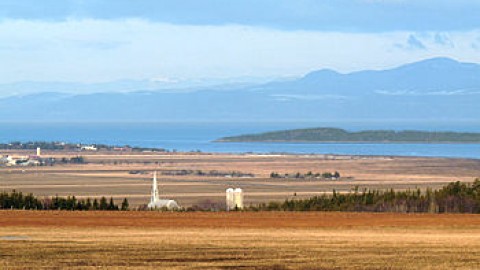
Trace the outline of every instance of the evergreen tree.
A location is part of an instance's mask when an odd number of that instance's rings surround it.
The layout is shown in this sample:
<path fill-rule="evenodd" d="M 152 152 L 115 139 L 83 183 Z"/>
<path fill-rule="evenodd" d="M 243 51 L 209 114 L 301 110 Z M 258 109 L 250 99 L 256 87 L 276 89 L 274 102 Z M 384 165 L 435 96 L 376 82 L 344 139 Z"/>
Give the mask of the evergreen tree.
<path fill-rule="evenodd" d="M 80 211 L 85 210 L 85 200 L 78 200 L 77 202 L 74 210 L 78 210 Z"/>
<path fill-rule="evenodd" d="M 103 195 L 101 199 L 100 198 L 100 203 L 99 210 L 108 210 L 108 205 L 107 200 Z"/>
<path fill-rule="evenodd" d="M 124 198 L 123 202 L 122 200 L 121 209 L 123 211 L 127 211 L 129 208 L 129 203 L 127 198 Z"/>
<path fill-rule="evenodd" d="M 85 205 L 85 209 L 88 210 L 92 210 L 92 203 L 90 198 L 87 198 Z"/>
<path fill-rule="evenodd" d="M 95 210 L 99 210 L 99 203 L 97 199 L 98 198 L 95 198 L 92 205 L 92 209 Z"/>
<path fill-rule="evenodd" d="M 118 210 L 118 206 L 114 204 L 113 196 L 112 198 L 111 196 L 110 201 L 108 206 L 108 210 Z"/>

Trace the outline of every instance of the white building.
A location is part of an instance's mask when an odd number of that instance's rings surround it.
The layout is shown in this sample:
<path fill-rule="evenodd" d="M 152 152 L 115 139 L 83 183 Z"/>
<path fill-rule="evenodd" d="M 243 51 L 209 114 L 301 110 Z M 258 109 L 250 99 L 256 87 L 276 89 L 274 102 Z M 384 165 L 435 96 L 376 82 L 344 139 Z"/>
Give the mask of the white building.
<path fill-rule="evenodd" d="M 92 145 L 88 146 L 81 146 L 81 150 L 90 151 L 95 151 L 99 150 L 94 146 Z"/>
<path fill-rule="evenodd" d="M 178 209 L 180 208 L 176 201 L 167 199 L 160 199 L 159 194 L 157 182 L 157 174 L 155 170 L 154 174 L 152 188 L 150 202 L 148 205 L 149 210 L 150 209 L 160 209 L 165 208 L 169 210 L 173 210 Z"/>
<path fill-rule="evenodd" d="M 13 161 L 12 157 L 7 155 L 8 156 L 4 156 L 0 157 L 0 164 L 7 164 L 12 165 Z"/>
<path fill-rule="evenodd" d="M 244 207 L 243 200 L 243 191 L 241 188 L 237 188 L 233 189 L 234 188 L 228 188 L 226 191 L 226 210 L 229 211 L 238 209 L 242 209 Z"/>
<path fill-rule="evenodd" d="M 235 208 L 234 194 L 234 190 L 233 188 L 230 188 L 226 189 L 226 210 L 229 211 Z"/>

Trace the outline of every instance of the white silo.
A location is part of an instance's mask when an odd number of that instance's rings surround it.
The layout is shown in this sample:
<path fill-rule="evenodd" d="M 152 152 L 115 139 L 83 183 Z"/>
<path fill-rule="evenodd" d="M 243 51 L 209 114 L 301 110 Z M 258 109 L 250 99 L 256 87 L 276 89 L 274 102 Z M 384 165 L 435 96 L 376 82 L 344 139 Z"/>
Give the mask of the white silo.
<path fill-rule="evenodd" d="M 235 207 L 234 189 L 233 188 L 230 188 L 226 189 L 226 210 L 229 211 L 234 209 Z"/>
<path fill-rule="evenodd" d="M 238 209 L 242 209 L 243 207 L 243 190 L 240 188 L 236 188 L 233 192 L 234 203 L 234 207 L 236 207 Z"/>

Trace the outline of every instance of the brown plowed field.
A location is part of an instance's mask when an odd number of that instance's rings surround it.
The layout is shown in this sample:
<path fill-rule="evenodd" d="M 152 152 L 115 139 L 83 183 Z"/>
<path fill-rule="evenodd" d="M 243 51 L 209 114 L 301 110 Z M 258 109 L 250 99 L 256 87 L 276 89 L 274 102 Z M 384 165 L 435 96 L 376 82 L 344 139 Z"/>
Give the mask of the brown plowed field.
<path fill-rule="evenodd" d="M 457 215 L 346 213 L 295 212 L 215 213 L 101 212 L 80 212 L 0 211 L 0 269 L 223 269 L 305 269 L 476 269 L 480 269 L 480 215 Z"/>
<path fill-rule="evenodd" d="M 370 213 L 276 212 L 200 212 L 170 213 L 129 211 L 123 212 L 9 211 L 0 211 L 0 269 L 273 269 L 480 269 L 480 215 L 449 215 Z M 134 207 L 148 202 L 153 171 L 158 171 L 161 197 L 177 200 L 182 206 L 200 204 L 207 199 L 222 204 L 225 200 L 225 188 L 240 187 L 244 190 L 246 204 L 309 197 L 331 191 L 348 192 L 354 188 L 384 189 L 439 188 L 452 181 L 470 182 L 480 175 L 480 160 L 429 158 L 331 156 L 317 155 L 240 155 L 218 154 L 155 154 L 81 153 L 89 164 L 79 165 L 70 164 L 40 167 L 0 167 L 0 191 L 16 190 L 33 193 L 38 196 L 63 196 L 74 195 L 78 198 L 112 196 L 118 202 L 126 196 Z M 305 173 L 309 171 L 320 173 L 338 171 L 345 177 L 337 181 L 301 179 L 271 179 L 270 172 L 284 174 Z M 173 176 L 164 173 L 172 170 L 235 171 L 254 174 L 253 178 L 185 175 Z M 75 156 L 80 153 L 44 152 L 46 156 L 58 158 Z M 131 174 L 141 170 L 143 174 Z"/>
<path fill-rule="evenodd" d="M 52 211 L 0 211 L 0 226 L 29 227 L 140 227 L 167 228 L 310 228 L 363 227 L 368 226 L 381 227 L 398 226 L 415 227 L 470 226 L 480 226 L 480 215 L 458 214 L 406 214 L 384 213 L 312 212 L 196 212 L 179 213 L 175 212 L 153 212 L 131 211 L 126 212 L 96 211 L 82 212 Z"/>

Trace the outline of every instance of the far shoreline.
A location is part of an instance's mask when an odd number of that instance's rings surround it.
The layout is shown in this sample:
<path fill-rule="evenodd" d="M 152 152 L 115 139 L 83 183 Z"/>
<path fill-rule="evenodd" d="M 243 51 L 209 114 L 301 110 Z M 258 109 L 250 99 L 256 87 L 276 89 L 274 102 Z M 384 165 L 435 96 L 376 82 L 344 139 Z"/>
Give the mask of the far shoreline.
<path fill-rule="evenodd" d="M 324 142 L 269 140 L 271 141 L 238 141 L 216 140 L 207 142 L 210 144 L 225 145 L 225 147 L 212 147 L 183 149 L 151 147 L 131 146 L 127 145 L 85 144 L 62 142 L 17 142 L 13 145 L 9 143 L 0 144 L 0 157 L 11 154 L 20 153 L 27 155 L 35 155 L 37 147 L 41 148 L 41 152 L 56 154 L 66 153 L 81 156 L 85 154 L 130 155 L 172 155 L 179 154 L 190 155 L 194 154 L 211 155 L 219 155 L 223 154 L 232 155 L 281 155 L 300 156 L 304 155 L 327 156 L 342 158 L 354 158 L 383 157 L 438 158 L 479 160 L 478 147 L 480 143 L 446 142 L 439 143 L 427 142 L 374 142 L 328 141 Z M 86 150 L 93 147 L 94 151 Z"/>
<path fill-rule="evenodd" d="M 446 144 L 444 145 L 453 144 L 460 144 L 458 145 L 465 144 L 476 145 L 480 144 L 480 142 L 457 142 L 453 141 L 449 142 L 448 141 L 444 142 L 440 142 L 412 141 L 353 141 L 316 141 L 294 140 L 231 140 L 220 139 L 211 141 L 214 143 L 278 143 L 307 144 L 424 144 L 429 145 L 440 144 L 438 145 Z"/>
<path fill-rule="evenodd" d="M 351 131 L 344 129 L 333 127 L 319 127 L 317 128 L 291 129 L 265 132 L 261 133 L 245 134 L 218 138 L 214 142 L 240 142 L 285 143 L 338 144 L 480 144 L 480 133 L 468 132 L 442 131 L 410 130 L 369 130 Z"/>
<path fill-rule="evenodd" d="M 149 151 L 143 152 L 139 151 L 131 152 L 121 152 L 113 150 L 86 151 L 64 150 L 42 150 L 45 156 L 57 156 L 63 154 L 67 156 L 117 156 L 121 157 L 132 156 L 187 156 L 232 156 L 271 157 L 300 157 L 304 156 L 322 158 L 326 160 L 348 160 L 371 159 L 385 160 L 386 159 L 427 159 L 466 160 L 480 160 L 480 158 L 470 157 L 462 157 L 415 155 L 395 155 L 381 154 L 377 155 L 371 154 L 352 154 L 330 153 L 322 153 L 276 152 L 218 152 L 196 151 Z M 2 155 L 27 155 L 32 152 L 32 150 L 26 149 L 0 149 L 0 158 Z"/>

